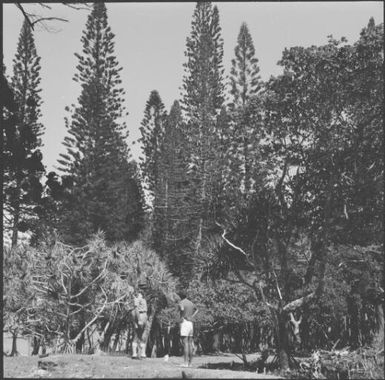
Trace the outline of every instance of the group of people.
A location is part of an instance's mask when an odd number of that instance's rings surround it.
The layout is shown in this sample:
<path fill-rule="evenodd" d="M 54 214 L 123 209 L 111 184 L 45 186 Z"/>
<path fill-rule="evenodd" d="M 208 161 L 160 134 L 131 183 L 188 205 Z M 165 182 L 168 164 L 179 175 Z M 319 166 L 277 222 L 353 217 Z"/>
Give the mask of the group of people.
<path fill-rule="evenodd" d="M 182 340 L 184 356 L 184 363 L 180 366 L 187 367 L 191 366 L 193 355 L 193 335 L 194 331 L 193 322 L 198 310 L 194 304 L 189 300 L 184 292 L 180 292 L 179 294 L 181 301 L 177 304 L 180 315 L 180 335 Z M 134 296 L 134 308 L 133 312 L 134 330 L 134 336 L 132 346 L 132 358 L 137 359 L 142 358 L 146 358 L 146 337 L 144 337 L 144 333 L 147 323 L 147 317 L 148 319 L 147 311 L 148 309 L 146 300 L 138 289 Z"/>

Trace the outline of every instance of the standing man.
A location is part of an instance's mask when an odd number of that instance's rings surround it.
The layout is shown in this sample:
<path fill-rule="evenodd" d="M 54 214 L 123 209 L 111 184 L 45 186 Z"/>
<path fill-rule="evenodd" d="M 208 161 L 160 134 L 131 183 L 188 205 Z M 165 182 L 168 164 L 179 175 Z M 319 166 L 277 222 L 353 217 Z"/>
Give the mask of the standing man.
<path fill-rule="evenodd" d="M 181 301 L 178 306 L 179 306 L 181 321 L 180 330 L 180 334 L 183 341 L 184 353 L 184 362 L 183 367 L 187 367 L 191 366 L 192 359 L 193 355 L 193 324 L 194 318 L 198 310 L 195 306 L 191 301 L 187 299 L 185 292 L 180 292 L 179 295 L 180 295 Z"/>
<path fill-rule="evenodd" d="M 134 337 L 132 345 L 132 358 L 146 358 L 146 345 L 142 339 L 143 333 L 147 324 L 147 303 L 140 291 L 137 291 L 134 297 L 134 303 L 135 309 L 133 310 L 134 332 Z"/>

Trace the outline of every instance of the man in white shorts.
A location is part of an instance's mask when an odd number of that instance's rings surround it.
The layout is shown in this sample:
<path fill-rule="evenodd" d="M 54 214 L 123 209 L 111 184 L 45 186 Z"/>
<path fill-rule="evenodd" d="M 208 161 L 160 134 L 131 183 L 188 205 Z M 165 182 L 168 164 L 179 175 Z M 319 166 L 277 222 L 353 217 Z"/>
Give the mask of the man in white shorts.
<path fill-rule="evenodd" d="M 181 366 L 186 367 L 191 366 L 192 359 L 193 355 L 193 323 L 194 317 L 198 311 L 198 310 L 192 302 L 186 298 L 186 294 L 184 292 L 180 292 L 181 301 L 178 306 L 179 306 L 181 319 L 180 330 L 180 334 L 183 341 L 184 351 L 184 364 Z"/>

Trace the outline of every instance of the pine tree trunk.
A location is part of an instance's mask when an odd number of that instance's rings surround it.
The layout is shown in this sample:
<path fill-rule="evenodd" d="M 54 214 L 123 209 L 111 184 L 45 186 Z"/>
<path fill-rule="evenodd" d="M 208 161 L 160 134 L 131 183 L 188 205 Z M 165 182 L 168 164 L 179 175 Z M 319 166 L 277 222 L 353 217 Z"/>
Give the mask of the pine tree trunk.
<path fill-rule="evenodd" d="M 247 199 L 249 192 L 250 188 L 249 186 L 250 170 L 248 162 L 248 141 L 246 136 L 245 135 L 243 140 L 244 158 L 244 172 L 245 170 L 244 177 L 244 183 L 245 199 Z M 246 132 L 247 131 L 243 132 L 246 133 Z"/>
<path fill-rule="evenodd" d="M 198 234 L 196 244 L 196 251 L 197 253 L 200 249 L 202 240 L 202 235 L 204 219 L 203 217 L 204 211 L 203 209 L 206 202 L 206 173 L 205 162 L 203 162 L 203 174 L 201 191 L 200 208 L 201 206 L 200 213 L 201 213 L 199 223 L 198 230 Z M 201 153 L 201 158 L 202 156 L 202 151 Z"/>

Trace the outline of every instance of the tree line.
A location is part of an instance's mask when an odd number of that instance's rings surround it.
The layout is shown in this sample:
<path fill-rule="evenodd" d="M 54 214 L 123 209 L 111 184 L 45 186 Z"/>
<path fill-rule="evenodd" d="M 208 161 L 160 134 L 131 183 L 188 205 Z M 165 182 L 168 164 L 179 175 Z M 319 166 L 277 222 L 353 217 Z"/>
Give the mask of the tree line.
<path fill-rule="evenodd" d="M 16 253 L 19 231 L 30 231 L 31 256 L 62 243 L 72 247 L 86 246 L 95 232 L 103 231 L 107 253 L 118 242 L 129 244 L 139 239 L 157 255 L 179 286 L 183 286 L 200 307 L 199 323 L 208 326 L 225 326 L 231 323 L 255 322 L 270 329 L 282 369 L 290 366 L 289 320 L 301 316 L 302 348 L 343 344 L 357 347 L 376 340 L 383 329 L 382 301 L 384 285 L 380 265 L 383 261 L 383 134 L 382 130 L 383 74 L 383 25 L 376 25 L 371 18 L 355 43 L 329 36 L 326 45 L 286 48 L 279 63 L 284 73 L 265 81 L 261 80 L 256 51 L 247 24 L 241 24 L 228 79 L 223 68 L 223 42 L 218 8 L 207 2 L 198 2 L 192 15 L 191 32 L 186 41 L 183 83 L 180 96 L 168 112 L 157 89 L 150 92 L 141 126 L 142 158 L 138 164 L 131 158 L 125 121 L 124 96 L 119 73 L 121 68 L 114 54 L 114 40 L 104 3 L 94 3 L 81 39 L 83 49 L 78 58 L 74 79 L 82 88 L 77 104 L 67 108 L 68 116 L 65 121 L 68 133 L 63 143 L 67 151 L 59 158 L 60 174 L 52 172 L 45 175 L 40 148 L 44 128 L 40 122 L 40 65 L 31 28 L 26 21 L 23 25 L 9 85 L 16 106 L 4 109 L 4 216 Z M 76 316 L 56 325 L 62 329 L 70 321 L 79 320 L 68 330 L 67 342 L 84 335 L 88 315 L 95 317 L 96 297 L 77 301 L 79 307 L 67 312 Z M 175 318 L 165 302 L 153 318 L 170 322 Z M 96 282 L 107 256 L 84 279 Z M 17 268 L 21 263 L 17 253 L 8 255 L 7 266 Z M 103 328 L 117 329 L 105 315 Z M 63 281 L 68 295 L 69 274 Z M 116 309 L 120 319 L 128 310 Z M 101 287 L 94 296 L 104 299 Z"/>

